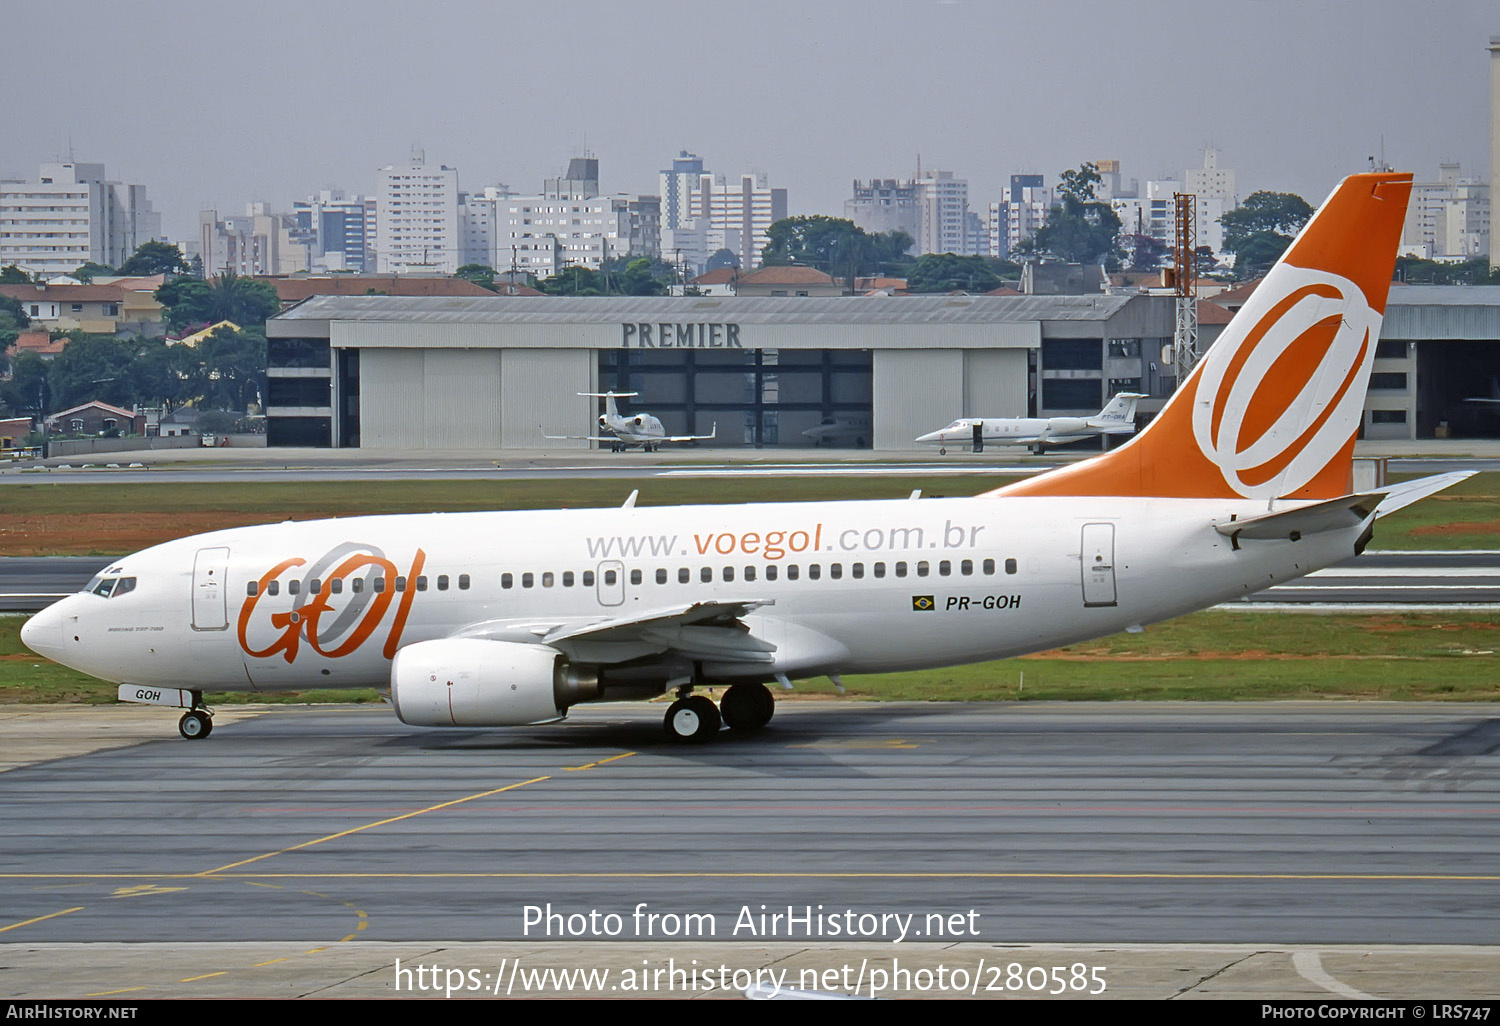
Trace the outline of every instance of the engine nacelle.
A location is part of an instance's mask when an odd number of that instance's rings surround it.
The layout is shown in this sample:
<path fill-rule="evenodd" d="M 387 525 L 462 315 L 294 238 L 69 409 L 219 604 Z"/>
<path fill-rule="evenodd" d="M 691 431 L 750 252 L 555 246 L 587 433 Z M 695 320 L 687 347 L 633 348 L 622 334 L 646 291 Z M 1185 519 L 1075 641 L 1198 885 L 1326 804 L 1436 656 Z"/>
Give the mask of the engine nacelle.
<path fill-rule="evenodd" d="M 468 638 L 449 638 L 411 644 L 398 651 L 391 666 L 391 699 L 399 720 L 412 726 L 507 726 L 551 722 L 563 717 L 568 704 L 598 696 L 598 680 L 575 672 L 557 650 L 541 645 Z"/>

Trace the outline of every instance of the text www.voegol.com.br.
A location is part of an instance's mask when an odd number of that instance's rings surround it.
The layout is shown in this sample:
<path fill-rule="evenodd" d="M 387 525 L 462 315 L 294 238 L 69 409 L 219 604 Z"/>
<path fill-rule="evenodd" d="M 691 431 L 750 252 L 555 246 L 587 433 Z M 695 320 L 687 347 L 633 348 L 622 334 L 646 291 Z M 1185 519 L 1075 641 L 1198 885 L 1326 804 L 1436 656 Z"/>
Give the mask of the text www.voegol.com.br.
<path fill-rule="evenodd" d="M 433 964 L 395 965 L 395 990 L 400 993 L 455 995 L 526 996 L 545 994 L 701 994 L 715 991 L 750 992 L 763 997 L 798 991 L 844 992 L 854 996 L 933 993 L 963 994 L 1026 993 L 1033 995 L 1100 994 L 1105 992 L 1104 966 L 1025 966 L 1019 963 L 992 964 L 981 958 L 974 966 L 924 965 L 918 968 L 903 967 L 898 957 L 888 965 L 870 966 L 869 959 L 822 969 L 732 968 L 724 964 L 701 964 L 697 958 L 680 962 L 674 957 L 658 964 L 643 958 L 640 966 L 616 969 L 577 967 L 524 966 L 521 959 L 502 958 L 494 970 L 468 969 Z"/>
<path fill-rule="evenodd" d="M 942 528 L 929 530 L 920 526 L 828 528 L 822 522 L 795 529 L 771 529 L 759 531 L 693 533 L 689 542 L 682 542 L 680 535 L 645 535 L 589 536 L 584 539 L 589 557 L 593 559 L 681 555 L 756 556 L 773 561 L 803 553 L 834 551 L 902 552 L 932 548 L 971 548 L 977 545 L 979 536 L 986 528 L 982 525 L 966 525 L 945 521 Z"/>

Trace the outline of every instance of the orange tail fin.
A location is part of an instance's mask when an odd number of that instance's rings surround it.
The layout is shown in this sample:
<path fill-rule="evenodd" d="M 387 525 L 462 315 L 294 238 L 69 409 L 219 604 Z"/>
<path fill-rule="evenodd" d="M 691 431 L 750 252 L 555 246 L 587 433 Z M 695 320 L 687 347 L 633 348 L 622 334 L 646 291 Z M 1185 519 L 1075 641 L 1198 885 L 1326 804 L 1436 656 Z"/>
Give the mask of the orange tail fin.
<path fill-rule="evenodd" d="M 1086 461 L 987 493 L 991 495 L 1105 495 L 1223 498 L 1335 498 L 1349 493 L 1353 450 L 1412 182 L 1411 174 L 1376 173 L 1347 177 L 1333 192 L 1153 422 L 1125 446 Z"/>

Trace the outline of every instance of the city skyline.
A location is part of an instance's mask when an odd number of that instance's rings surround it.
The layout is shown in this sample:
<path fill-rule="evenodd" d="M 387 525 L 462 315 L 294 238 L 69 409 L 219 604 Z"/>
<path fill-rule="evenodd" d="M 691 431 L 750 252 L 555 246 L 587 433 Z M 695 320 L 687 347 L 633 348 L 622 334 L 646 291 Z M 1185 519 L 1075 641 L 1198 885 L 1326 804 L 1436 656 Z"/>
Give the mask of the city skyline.
<path fill-rule="evenodd" d="M 1087 160 L 1119 159 L 1128 178 L 1177 178 L 1213 143 L 1239 175 L 1242 195 L 1261 188 L 1296 192 L 1317 204 L 1342 175 L 1367 168 L 1369 155 L 1429 178 L 1440 161 L 1458 161 L 1475 177 L 1488 177 L 1488 39 L 1500 26 L 1489 5 L 1469 0 L 1421 5 L 1382 0 L 1358 5 L 1166 0 L 1142 8 L 1091 1 L 1071 6 L 1065 24 L 1033 5 L 965 2 L 797 4 L 763 0 L 723 10 L 669 0 L 639 10 L 583 1 L 564 18 L 528 6 L 451 0 L 422 10 L 383 0 L 351 8 L 318 2 L 220 10 L 162 0 L 143 6 L 25 7 L 6 14 L 16 38 L 70 38 L 65 74 L 52 47 L 18 46 L 9 65 L 13 102 L 0 113 L 0 177 L 30 178 L 39 163 L 65 157 L 106 164 L 111 178 L 144 184 L 170 238 L 192 238 L 199 210 L 237 211 L 257 200 L 283 211 L 322 188 L 374 195 L 379 168 L 403 160 L 414 144 L 458 171 L 465 191 L 502 183 L 527 194 L 586 152 L 599 158 L 603 193 L 655 194 L 658 174 L 685 148 L 716 173 L 764 172 L 787 193 L 790 214 L 841 214 L 853 180 L 945 170 L 969 181 L 970 210 L 983 210 L 1014 172 L 1057 173 Z"/>

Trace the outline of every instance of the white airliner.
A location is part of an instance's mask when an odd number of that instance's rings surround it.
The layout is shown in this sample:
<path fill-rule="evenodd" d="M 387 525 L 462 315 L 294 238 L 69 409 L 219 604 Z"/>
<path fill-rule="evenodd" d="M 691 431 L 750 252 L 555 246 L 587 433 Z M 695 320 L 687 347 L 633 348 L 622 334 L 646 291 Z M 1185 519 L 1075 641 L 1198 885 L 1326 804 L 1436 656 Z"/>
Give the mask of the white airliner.
<path fill-rule="evenodd" d="M 617 398 L 638 397 L 636 392 L 609 392 L 600 393 L 576 393 L 581 396 L 601 398 L 605 399 L 605 412 L 598 417 L 599 427 L 611 434 L 602 436 L 562 436 L 542 435 L 549 440 L 587 440 L 611 444 L 611 451 L 622 451 L 638 446 L 647 452 L 657 451 L 662 443 L 683 443 L 711 440 L 716 436 L 716 423 L 708 435 L 667 435 L 661 421 L 651 414 L 641 413 L 625 416 L 620 415 L 615 402 Z"/>
<path fill-rule="evenodd" d="M 974 452 L 981 452 L 986 444 L 1030 446 L 1040 453 L 1047 444 L 1064 444 L 1099 435 L 1126 435 L 1135 433 L 1135 414 L 1137 402 L 1146 396 L 1142 394 L 1123 392 L 1115 395 L 1099 414 L 1089 417 L 1017 418 L 960 418 L 944 428 L 923 435 L 915 440 L 919 443 L 940 445 L 939 454 L 946 454 L 948 446 L 970 446 Z"/>
<path fill-rule="evenodd" d="M 570 510 L 375 516 L 227 529 L 158 545 L 115 562 L 87 586 L 30 619 L 21 637 L 38 654 L 121 685 L 120 698 L 182 707 L 181 734 L 203 738 L 212 726 L 203 691 L 387 686 L 397 717 L 412 725 L 493 727 L 558 721 L 577 702 L 671 694 L 665 729 L 679 740 L 707 741 L 724 725 L 744 732 L 765 726 L 775 707 L 767 683 L 817 676 L 907 670 L 1020 655 L 1148 624 L 1246 595 L 1347 559 L 1368 544 L 1379 517 L 1468 476 L 1447 474 L 1351 495 L 1352 453 L 1412 176 L 1378 173 L 1349 177 L 1330 197 L 1158 417 L 1124 446 L 1086 461 L 970 498 L 690 506 Z M 729 685 L 718 705 L 694 689 Z"/>

